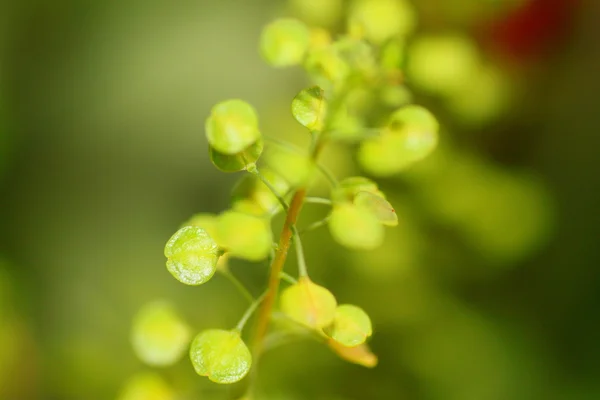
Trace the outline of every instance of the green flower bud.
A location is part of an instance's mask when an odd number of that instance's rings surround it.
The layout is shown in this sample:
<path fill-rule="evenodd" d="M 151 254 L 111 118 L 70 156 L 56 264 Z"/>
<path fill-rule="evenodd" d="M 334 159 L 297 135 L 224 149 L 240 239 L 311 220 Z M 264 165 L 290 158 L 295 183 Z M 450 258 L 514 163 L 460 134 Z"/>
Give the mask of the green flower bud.
<path fill-rule="evenodd" d="M 157 301 L 146 305 L 139 311 L 134 320 L 131 335 L 131 339 L 134 351 L 138 357 L 148 365 L 157 366 L 166 366 L 171 365 L 178 361 L 185 351 L 188 345 L 190 337 L 189 327 L 180 318 L 170 304 L 161 301 Z"/>
<path fill-rule="evenodd" d="M 193 226 L 185 226 L 179 230 L 170 238 L 165 247 L 164 253 L 167 258 L 166 266 L 169 271 L 176 279 L 185 284 L 192 285 L 199 285 L 209 280 L 215 274 L 217 262 L 220 254 L 218 245 L 213 239 L 204 229 Z"/>
<path fill-rule="evenodd" d="M 226 155 L 234 155 L 242 152 L 261 138 L 260 132 L 258 128 L 258 118 L 256 112 L 252 106 L 241 100 L 235 99 L 221 102 L 214 106 L 211 111 L 211 115 L 207 118 L 205 126 L 206 132 L 206 136 L 211 147 L 217 152 Z"/>
<path fill-rule="evenodd" d="M 252 362 L 251 354 L 248 348 L 241 338 L 239 331 L 231 331 L 216 329 L 210 329 L 199 333 L 192 342 L 190 350 L 190 359 L 197 374 L 208 377 L 211 381 L 222 384 L 228 384 L 240 381 L 249 372 Z"/>

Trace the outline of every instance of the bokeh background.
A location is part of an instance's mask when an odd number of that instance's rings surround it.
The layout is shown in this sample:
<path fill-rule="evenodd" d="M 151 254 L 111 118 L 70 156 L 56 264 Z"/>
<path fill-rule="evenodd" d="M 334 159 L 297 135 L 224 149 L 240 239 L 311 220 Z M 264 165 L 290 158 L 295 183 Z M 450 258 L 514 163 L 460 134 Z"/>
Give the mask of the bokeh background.
<path fill-rule="evenodd" d="M 347 2 L 253 1 L 122 1 L 32 0 L 0 3 L 0 399 L 114 399 L 131 375 L 154 370 L 183 399 L 228 399 L 236 395 L 236 388 L 219 386 L 195 375 L 186 358 L 173 367 L 153 370 L 136 359 L 129 342 L 131 320 L 141 306 L 159 297 L 171 301 L 194 329 L 233 326 L 244 309 L 244 301 L 221 276 L 200 287 L 187 287 L 175 281 L 164 268 L 163 244 L 184 220 L 198 211 L 219 212 L 228 206 L 230 189 L 238 176 L 219 173 L 210 164 L 202 125 L 213 104 L 226 98 L 243 98 L 258 108 L 264 133 L 277 137 L 301 132 L 289 114 L 289 101 L 308 82 L 300 70 L 271 70 L 256 50 L 261 27 L 277 16 L 293 15 L 340 30 Z M 277 399 L 588 400 L 600 398 L 600 358 L 598 308 L 600 304 L 600 163 L 598 134 L 600 123 L 600 3 L 596 1 L 552 0 L 414 0 L 419 22 L 409 44 L 424 38 L 452 36 L 471 43 L 484 68 L 467 85 L 442 95 L 419 84 L 419 64 L 406 77 L 416 102 L 430 107 L 442 122 L 442 145 L 430 159 L 399 176 L 378 180 L 399 213 L 401 224 L 387 232 L 385 247 L 372 253 L 349 252 L 334 244 L 325 228 L 306 238 L 307 259 L 312 279 L 330 288 L 341 302 L 358 303 L 371 314 L 376 332 L 370 344 L 381 362 L 372 370 L 345 363 L 317 343 L 302 341 L 266 353 L 259 382 L 266 398 Z M 360 173 L 350 148 L 335 147 L 323 159 L 343 177 Z M 265 265 L 233 264 L 233 269 L 258 294 L 267 274 Z M 317 218 L 322 209 L 308 207 L 302 218 Z M 446 62 L 430 54 L 422 68 Z"/>

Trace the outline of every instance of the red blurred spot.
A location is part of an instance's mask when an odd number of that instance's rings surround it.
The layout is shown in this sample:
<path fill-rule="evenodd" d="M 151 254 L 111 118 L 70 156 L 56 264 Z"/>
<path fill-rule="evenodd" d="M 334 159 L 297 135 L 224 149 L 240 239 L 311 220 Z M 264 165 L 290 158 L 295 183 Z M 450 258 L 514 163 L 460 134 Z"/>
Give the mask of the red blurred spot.
<path fill-rule="evenodd" d="M 529 0 L 525 5 L 502 19 L 492 22 L 487 30 L 491 46 L 497 51 L 510 57 L 519 59 L 537 57 L 551 51 L 552 47 L 561 43 L 570 30 L 575 11 L 580 0 Z"/>

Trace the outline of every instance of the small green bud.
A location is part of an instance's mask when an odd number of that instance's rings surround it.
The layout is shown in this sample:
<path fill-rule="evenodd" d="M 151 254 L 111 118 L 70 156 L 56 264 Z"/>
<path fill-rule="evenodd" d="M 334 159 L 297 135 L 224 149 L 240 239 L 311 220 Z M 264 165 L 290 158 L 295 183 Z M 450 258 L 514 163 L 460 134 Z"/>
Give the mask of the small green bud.
<path fill-rule="evenodd" d="M 134 319 L 131 335 L 131 339 L 134 351 L 138 357 L 148 365 L 157 366 L 166 366 L 171 365 L 178 361 L 185 351 L 189 343 L 190 335 L 189 328 L 180 318 L 170 304 L 161 301 L 157 301 L 146 305 L 140 310 Z"/>
<path fill-rule="evenodd" d="M 166 266 L 169 271 L 176 279 L 185 284 L 192 285 L 199 285 L 209 280 L 215 273 L 218 259 L 220 254 L 218 245 L 208 233 L 204 229 L 193 226 L 185 226 L 179 230 L 170 238 L 165 247 L 164 253 L 167 258 Z"/>
<path fill-rule="evenodd" d="M 317 86 L 314 86 L 303 90 L 293 99 L 291 107 L 294 118 L 302 125 L 308 128 L 311 132 L 315 131 L 319 132 L 323 130 L 325 117 L 327 108 L 327 103 L 324 97 L 324 90 Z"/>
<path fill-rule="evenodd" d="M 295 321 L 312 328 L 319 329 L 331 324 L 334 318 L 337 304 L 336 299 L 330 291 L 323 287 L 315 284 L 308 277 L 301 277 L 297 283 L 287 288 L 281 293 L 280 300 L 280 307 L 283 312 Z"/>
<path fill-rule="evenodd" d="M 381 223 L 373 213 L 368 210 L 349 203 L 343 203 L 333 207 L 329 221 L 329 229 L 335 241 L 342 245 L 352 249 L 361 250 L 372 250 L 383 244 L 384 234 L 384 229 Z"/>
<path fill-rule="evenodd" d="M 308 27 L 300 21 L 295 19 L 287 18 L 274 21 L 265 27 L 262 33 L 260 41 L 260 49 L 263 56 L 270 65 L 277 67 L 285 67 L 299 64 L 304 58 L 310 42 L 310 33 Z"/>
<path fill-rule="evenodd" d="M 211 381 L 222 384 L 228 384 L 240 381 L 249 372 L 252 362 L 251 354 L 248 348 L 241 338 L 239 331 L 231 331 L 216 329 L 210 329 L 199 333 L 192 342 L 190 350 L 190 359 L 197 374 L 208 377 Z"/>
<path fill-rule="evenodd" d="M 269 255 L 273 241 L 271 228 L 268 220 L 254 216 L 235 211 L 226 211 L 218 217 L 216 232 L 216 239 L 221 247 L 227 250 L 232 257 L 237 257 L 251 261 L 259 261 L 264 259 Z"/>
<path fill-rule="evenodd" d="M 156 373 L 141 373 L 130 378 L 127 382 L 117 398 L 119 400 L 176 400 L 176 395 L 171 387 Z"/>
<path fill-rule="evenodd" d="M 258 140 L 242 151 L 235 154 L 228 154 L 220 153 L 211 146 L 209 146 L 209 156 L 213 164 L 220 170 L 224 172 L 236 172 L 250 169 L 259 158 L 261 156 L 263 149 L 263 139 L 258 139 Z"/>
<path fill-rule="evenodd" d="M 234 155 L 242 152 L 261 138 L 260 132 L 258 128 L 258 118 L 256 112 L 252 106 L 242 100 L 234 99 L 221 102 L 214 106 L 211 111 L 211 115 L 207 118 L 205 126 L 207 139 L 211 147 L 217 152 L 226 155 Z"/>
<path fill-rule="evenodd" d="M 412 32 L 416 24 L 416 14 L 412 5 L 405 0 L 355 0 L 352 4 L 348 20 L 348 31 L 355 36 L 363 36 L 374 43 L 379 44 L 393 37 L 400 36 L 405 36 Z"/>
<path fill-rule="evenodd" d="M 374 214 L 381 223 L 388 226 L 397 226 L 398 222 L 397 214 L 391 204 L 381 196 L 368 191 L 362 191 L 357 193 L 354 199 L 354 204 L 364 208 Z"/>
<path fill-rule="evenodd" d="M 324 328 L 324 332 L 330 337 L 341 344 L 348 347 L 354 347 L 364 343 L 372 334 L 372 325 L 369 317 L 362 309 L 356 306 L 347 304 L 338 306 L 336 310 L 334 319 L 331 325 Z"/>

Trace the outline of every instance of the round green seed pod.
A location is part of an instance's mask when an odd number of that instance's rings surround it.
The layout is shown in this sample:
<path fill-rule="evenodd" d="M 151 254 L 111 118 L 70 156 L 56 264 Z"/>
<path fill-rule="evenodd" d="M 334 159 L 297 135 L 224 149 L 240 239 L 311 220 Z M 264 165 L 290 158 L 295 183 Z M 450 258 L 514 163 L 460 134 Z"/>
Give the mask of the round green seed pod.
<path fill-rule="evenodd" d="M 357 193 L 354 199 L 354 204 L 367 210 L 375 215 L 380 222 L 381 223 L 388 226 L 396 226 L 398 222 L 397 214 L 391 204 L 384 198 L 377 194 L 365 191 L 362 191 Z"/>
<path fill-rule="evenodd" d="M 171 365 L 178 361 L 184 353 L 188 345 L 190 337 L 189 327 L 181 319 L 169 303 L 161 301 L 157 301 L 148 304 L 143 307 L 134 318 L 131 335 L 131 340 L 133 348 L 137 356 L 148 365 L 157 366 L 166 366 Z"/>
<path fill-rule="evenodd" d="M 263 150 L 263 139 L 258 139 L 258 140 L 240 152 L 235 154 L 226 154 L 219 152 L 211 146 L 209 146 L 209 156 L 212 163 L 220 170 L 224 172 L 237 172 L 251 168 L 260 157 Z"/>
<path fill-rule="evenodd" d="M 332 191 L 331 197 L 333 202 L 352 202 L 357 193 L 364 191 L 373 193 L 377 193 L 379 192 L 377 184 L 373 181 L 365 177 L 359 176 L 344 178 Z"/>
<path fill-rule="evenodd" d="M 475 43 L 471 38 L 458 34 L 449 35 L 432 35 L 419 37 L 408 47 L 406 71 L 411 82 L 417 87 L 434 95 L 449 96 L 467 86 L 471 85 L 481 64 L 479 52 Z"/>
<path fill-rule="evenodd" d="M 348 347 L 354 347 L 364 343 L 372 334 L 372 325 L 369 317 L 363 309 L 353 305 L 346 304 L 341 305 L 336 308 L 335 316 L 332 324 L 324 328 L 324 332 L 338 343 Z"/>
<path fill-rule="evenodd" d="M 252 106 L 242 100 L 236 99 L 221 102 L 215 105 L 211 111 L 211 115 L 207 118 L 205 126 L 207 140 L 212 148 L 217 152 L 226 155 L 234 155 L 242 152 L 261 138 L 260 132 L 258 128 L 258 118 L 256 112 Z"/>
<path fill-rule="evenodd" d="M 331 233 L 335 241 L 344 246 L 352 249 L 361 250 L 373 250 L 382 244 L 384 239 L 384 229 L 381 223 L 375 215 L 368 210 L 350 203 L 335 205 L 331 213 L 328 225 Z"/>
<path fill-rule="evenodd" d="M 116 400 L 176 400 L 176 394 L 171 386 L 166 382 L 157 373 L 139 373 L 129 379 L 119 394 Z"/>
<path fill-rule="evenodd" d="M 331 324 L 334 318 L 337 304 L 336 299 L 330 291 L 323 287 L 313 283 L 309 278 L 304 277 L 299 279 L 297 283 L 287 288 L 281 293 L 280 300 L 280 307 L 282 311 L 292 319 L 302 324 L 315 329 L 319 329 Z"/>
<path fill-rule="evenodd" d="M 241 258 L 250 261 L 260 261 L 268 257 L 272 247 L 273 239 L 269 220 L 237 211 L 230 210 L 225 212 L 218 217 L 216 232 L 216 238 L 221 248 L 225 249 L 229 252 L 231 256 Z"/>
<path fill-rule="evenodd" d="M 252 362 L 251 354 L 248 348 L 240 336 L 239 331 L 231 331 L 216 329 L 210 329 L 202 332 L 197 335 L 193 341 L 190 348 L 190 358 L 193 366 L 197 374 L 208 377 L 211 381 L 222 384 L 230 384 L 240 381 L 249 372 Z"/>
<path fill-rule="evenodd" d="M 262 55 L 269 64 L 275 67 L 285 67 L 300 64 L 304 58 L 310 43 L 310 32 L 307 26 L 302 22 L 298 20 L 290 18 L 285 18 L 274 21 L 265 27 L 262 33 L 260 41 L 260 50 Z"/>
<path fill-rule="evenodd" d="M 399 36 L 405 36 L 412 32 L 416 24 L 416 14 L 412 5 L 407 0 L 355 0 L 351 6 L 348 21 L 348 29 L 351 34 L 358 36 L 363 36 L 372 42 L 378 44 L 382 43 L 391 38 Z"/>
<path fill-rule="evenodd" d="M 176 279 L 185 284 L 190 285 L 199 285 L 206 282 L 214 275 L 219 257 L 220 253 L 219 247 L 213 238 L 204 229 L 194 226 L 185 226 L 179 230 L 170 238 L 165 247 L 164 253 L 167 258 L 166 266 L 168 270 Z"/>
<path fill-rule="evenodd" d="M 324 97 L 324 90 L 317 86 L 314 86 L 303 90 L 293 99 L 291 107 L 292 114 L 299 123 L 307 128 L 312 132 L 319 132 L 323 130 L 327 107 L 327 103 Z"/>
<path fill-rule="evenodd" d="M 437 146 L 439 125 L 434 116 L 423 107 L 411 105 L 401 108 L 392 115 L 387 126 L 379 137 L 363 142 L 359 148 L 358 159 L 363 168 L 370 173 L 377 176 L 389 176 L 401 171 L 428 156 Z"/>

